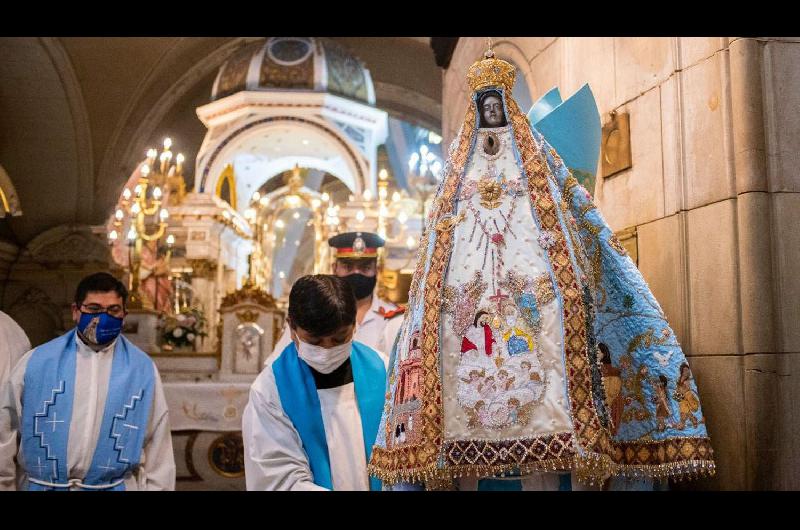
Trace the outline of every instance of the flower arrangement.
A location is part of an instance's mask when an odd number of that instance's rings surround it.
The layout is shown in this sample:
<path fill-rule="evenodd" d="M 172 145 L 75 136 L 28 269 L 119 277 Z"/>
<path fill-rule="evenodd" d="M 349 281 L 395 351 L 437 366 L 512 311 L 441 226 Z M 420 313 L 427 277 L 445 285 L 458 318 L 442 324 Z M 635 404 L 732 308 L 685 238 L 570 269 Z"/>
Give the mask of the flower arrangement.
<path fill-rule="evenodd" d="M 205 330 L 206 320 L 201 310 L 197 308 L 191 308 L 187 307 L 182 309 L 177 315 L 167 315 L 162 317 L 161 327 L 162 331 L 162 340 L 164 345 L 164 349 L 168 351 L 178 347 L 194 346 L 194 341 L 199 337 L 207 336 Z"/>

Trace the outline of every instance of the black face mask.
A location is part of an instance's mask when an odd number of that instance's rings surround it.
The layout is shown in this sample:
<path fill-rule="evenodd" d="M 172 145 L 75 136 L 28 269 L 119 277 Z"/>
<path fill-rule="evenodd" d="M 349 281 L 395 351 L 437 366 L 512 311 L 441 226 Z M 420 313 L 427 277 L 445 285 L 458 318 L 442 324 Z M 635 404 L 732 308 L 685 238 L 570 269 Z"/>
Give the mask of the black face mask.
<path fill-rule="evenodd" d="M 372 294 L 376 284 L 377 279 L 376 275 L 372 277 L 357 273 L 354 273 L 343 277 L 351 286 L 357 299 L 364 299 Z"/>

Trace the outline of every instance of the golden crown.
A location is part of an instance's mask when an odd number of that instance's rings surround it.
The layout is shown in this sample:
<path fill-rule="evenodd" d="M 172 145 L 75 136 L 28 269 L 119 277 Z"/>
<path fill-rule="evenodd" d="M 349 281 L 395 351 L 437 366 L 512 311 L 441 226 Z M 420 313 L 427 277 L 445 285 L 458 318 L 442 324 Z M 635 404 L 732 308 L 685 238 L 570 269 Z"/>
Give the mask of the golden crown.
<path fill-rule="evenodd" d="M 475 62 L 470 67 L 468 71 L 467 78 L 470 89 L 474 92 L 483 88 L 492 86 L 504 88 L 508 93 L 512 90 L 515 82 L 516 70 L 514 66 L 508 62 L 501 59 L 496 59 L 494 53 L 490 48 L 484 55 L 483 59 Z"/>

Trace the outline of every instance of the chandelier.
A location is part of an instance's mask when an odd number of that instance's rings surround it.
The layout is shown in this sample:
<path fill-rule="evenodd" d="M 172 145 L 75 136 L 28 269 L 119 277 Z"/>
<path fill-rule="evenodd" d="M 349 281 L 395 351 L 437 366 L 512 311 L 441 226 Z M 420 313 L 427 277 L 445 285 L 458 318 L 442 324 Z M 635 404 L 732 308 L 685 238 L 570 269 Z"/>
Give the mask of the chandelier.
<path fill-rule="evenodd" d="M 125 187 L 115 208 L 113 228 L 108 234 L 109 242 L 113 244 L 125 233 L 128 247 L 130 300 L 128 305 L 132 308 L 142 308 L 150 305 L 150 301 L 143 300 L 140 292 L 140 279 L 143 246 L 148 243 L 152 244 L 157 255 L 159 242 L 165 234 L 168 224 L 169 213 L 166 204 L 165 190 L 175 189 L 179 198 L 184 188 L 175 183 L 184 181 L 182 176 L 184 157 L 178 153 L 173 164 L 172 142 L 170 138 L 165 138 L 161 154 L 154 148 L 148 149 L 145 160 L 138 167 L 138 174 L 133 191 Z M 167 250 L 165 260 L 168 269 L 175 238 L 171 234 L 166 237 Z"/>

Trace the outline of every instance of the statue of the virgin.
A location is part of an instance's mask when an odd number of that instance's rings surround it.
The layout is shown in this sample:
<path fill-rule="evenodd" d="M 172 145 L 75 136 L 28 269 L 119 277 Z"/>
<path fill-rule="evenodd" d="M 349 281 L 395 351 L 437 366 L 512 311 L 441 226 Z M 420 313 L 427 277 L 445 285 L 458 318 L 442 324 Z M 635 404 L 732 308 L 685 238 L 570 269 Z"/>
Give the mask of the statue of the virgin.
<path fill-rule="evenodd" d="M 491 50 L 467 72 L 472 101 L 449 155 L 420 246 L 405 319 L 392 352 L 384 412 L 369 469 L 386 484 L 415 483 L 431 487 L 451 487 L 460 476 L 486 479 L 542 473 L 573 473 L 583 483 L 598 484 L 613 476 L 663 478 L 714 474 L 713 456 L 693 376 L 672 329 L 633 261 L 600 214 L 586 189 L 548 141 L 521 111 L 511 95 L 515 77 L 515 66 L 495 57 Z"/>

